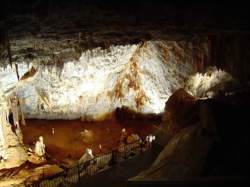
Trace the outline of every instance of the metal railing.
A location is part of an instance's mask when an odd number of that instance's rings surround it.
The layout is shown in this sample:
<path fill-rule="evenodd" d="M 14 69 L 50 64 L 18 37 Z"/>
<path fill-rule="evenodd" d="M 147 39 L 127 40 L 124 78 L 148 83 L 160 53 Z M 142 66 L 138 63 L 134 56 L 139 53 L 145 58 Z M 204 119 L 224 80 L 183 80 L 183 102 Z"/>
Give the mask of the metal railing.
<path fill-rule="evenodd" d="M 54 187 L 59 186 L 61 187 L 66 186 L 70 186 L 74 184 L 87 177 L 92 176 L 98 173 L 108 169 L 116 164 L 132 158 L 137 155 L 151 148 L 151 143 L 150 143 L 145 140 L 146 141 L 139 141 L 124 145 L 117 148 L 108 153 L 98 156 L 90 160 L 86 161 L 82 163 L 79 163 L 70 168 L 66 169 L 62 172 L 52 176 L 46 177 L 42 179 L 31 184 L 25 184 L 26 186 L 33 187 Z"/>

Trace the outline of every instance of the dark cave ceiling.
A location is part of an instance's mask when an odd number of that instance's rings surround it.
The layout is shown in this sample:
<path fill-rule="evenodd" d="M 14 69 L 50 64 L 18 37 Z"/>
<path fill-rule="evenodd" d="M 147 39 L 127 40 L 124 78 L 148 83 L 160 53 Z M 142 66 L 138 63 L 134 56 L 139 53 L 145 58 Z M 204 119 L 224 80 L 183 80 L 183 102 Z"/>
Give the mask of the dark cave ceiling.
<path fill-rule="evenodd" d="M 250 28 L 248 22 L 249 12 L 246 5 L 242 3 L 211 3 L 203 3 L 191 1 L 184 3 L 180 1 L 146 0 L 144 1 L 140 0 L 134 1 L 130 0 L 122 1 L 81 0 L 65 1 L 54 0 L 50 1 L 46 0 L 21 1 L 13 0 L 4 0 L 1 8 L 0 28 L 1 26 L 0 41 L 0 60 L 2 65 L 13 61 L 17 63 L 25 59 L 31 61 L 39 56 L 46 57 L 51 60 L 47 63 L 54 63 L 53 57 L 50 53 L 51 49 L 55 51 L 66 51 L 73 48 L 73 52 L 64 53 L 60 58 L 62 63 L 70 59 L 78 59 L 82 51 L 98 47 L 107 48 L 111 45 L 120 45 L 143 42 L 150 40 L 185 41 L 195 41 L 199 43 L 203 41 L 209 42 L 210 50 L 210 54 L 205 63 L 200 65 L 200 72 L 207 66 L 215 65 L 226 70 L 237 77 L 241 80 L 249 80 L 250 77 L 248 61 L 250 57 L 248 53 Z M 34 42 L 38 47 L 29 47 L 25 43 Z M 43 50 L 47 48 L 50 50 Z"/>

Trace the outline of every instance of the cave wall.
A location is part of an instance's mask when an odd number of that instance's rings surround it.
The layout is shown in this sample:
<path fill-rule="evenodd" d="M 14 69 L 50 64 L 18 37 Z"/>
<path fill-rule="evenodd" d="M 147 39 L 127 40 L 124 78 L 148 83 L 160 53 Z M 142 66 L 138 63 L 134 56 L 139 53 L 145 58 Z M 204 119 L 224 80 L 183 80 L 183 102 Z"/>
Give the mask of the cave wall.
<path fill-rule="evenodd" d="M 185 80 L 191 75 L 197 71 L 197 66 L 195 63 L 197 53 L 195 50 L 199 45 L 186 41 L 175 42 L 169 41 L 149 41 L 133 45 L 113 46 L 107 49 L 97 48 L 83 52 L 79 60 L 67 61 L 61 69 L 56 66 L 39 66 L 36 62 L 19 64 L 19 72 L 21 79 L 18 83 L 16 78 L 15 71 L 8 66 L 7 69 L 2 68 L 1 72 L 1 91 L 7 94 L 11 89 L 15 89 L 15 85 L 19 97 L 25 99 L 24 112 L 26 118 L 57 119 L 70 119 L 81 118 L 84 120 L 97 120 L 104 119 L 117 108 L 126 107 L 133 111 L 145 114 L 159 114 L 164 111 L 165 103 L 170 95 L 176 90 L 184 86 Z M 205 42 L 200 42 L 199 58 L 205 59 L 207 55 L 207 48 Z"/>
<path fill-rule="evenodd" d="M 219 68 L 223 69 L 229 73 L 235 78 L 241 81 L 245 82 L 250 80 L 250 63 L 249 65 L 250 55 L 249 51 L 250 43 L 250 35 L 246 33 L 242 33 L 238 32 L 240 33 L 229 34 L 225 34 L 215 35 L 210 37 L 210 57 L 209 61 L 207 65 L 214 65 L 218 67 Z"/>
<path fill-rule="evenodd" d="M 17 84 L 15 68 L 9 65 L 1 67 L 0 72 L 1 76 L 0 89 L 2 93 L 9 94 L 17 85 L 18 95 L 26 100 L 24 111 L 26 118 L 56 119 L 60 118 L 69 119 L 81 118 L 84 120 L 91 120 L 104 119 L 116 109 L 124 106 L 136 112 L 147 114 L 159 114 L 164 111 L 165 103 L 171 94 L 178 89 L 185 86 L 189 79 L 197 72 L 205 73 L 208 67 L 215 66 L 229 73 L 228 74 L 218 72 L 214 77 L 221 74 L 225 77 L 231 77 L 241 82 L 245 82 L 249 80 L 249 70 L 248 65 L 249 54 L 247 53 L 248 45 L 248 37 L 236 35 L 210 35 L 205 37 L 200 37 L 196 36 L 192 38 L 178 41 L 164 40 L 153 40 L 136 44 L 112 45 L 106 48 L 95 48 L 82 52 L 79 59 L 66 57 L 68 53 L 68 49 L 61 48 L 57 46 L 57 51 L 52 51 L 53 55 L 61 54 L 65 56 L 59 66 L 57 62 L 52 63 L 54 57 L 46 53 L 41 54 L 36 57 L 29 59 L 21 57 L 29 51 L 25 51 L 17 57 L 13 59 L 13 64 L 18 62 L 18 68 L 21 81 Z M 30 37 L 16 41 L 12 49 L 20 51 L 24 48 L 30 48 Z M 193 87 L 196 89 L 203 89 L 204 85 L 204 79 L 201 79 L 200 86 Z M 45 41 L 37 38 L 36 43 L 45 42 Z M 60 39 L 57 44 L 65 44 Z M 50 64 L 43 63 L 45 58 Z M 51 41 L 47 44 L 51 46 Z M 197 92 L 193 89 L 193 93 Z"/>

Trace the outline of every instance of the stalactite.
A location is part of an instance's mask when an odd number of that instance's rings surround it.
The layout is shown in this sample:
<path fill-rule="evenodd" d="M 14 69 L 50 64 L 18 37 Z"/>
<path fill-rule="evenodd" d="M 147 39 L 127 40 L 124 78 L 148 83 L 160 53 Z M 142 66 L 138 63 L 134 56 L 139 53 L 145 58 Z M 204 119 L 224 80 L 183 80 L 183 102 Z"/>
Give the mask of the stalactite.
<path fill-rule="evenodd" d="M 19 99 L 20 109 L 21 117 L 21 121 L 23 125 L 26 125 L 25 119 L 23 111 L 23 108 L 25 101 L 24 99 Z"/>
<path fill-rule="evenodd" d="M 9 39 L 7 31 L 6 33 L 6 38 L 7 48 L 9 63 L 12 68 L 12 60 L 11 51 Z"/>
<path fill-rule="evenodd" d="M 13 119 L 15 128 L 15 133 L 18 139 L 19 143 L 19 144 L 23 144 L 23 138 L 21 130 L 19 123 L 19 104 L 18 100 L 19 101 L 18 97 L 14 91 L 10 97 L 10 105 L 11 111 L 13 115 Z"/>
<path fill-rule="evenodd" d="M 52 108 L 51 104 L 48 97 L 45 93 L 45 92 L 40 90 L 37 88 L 35 88 L 38 95 L 41 100 L 50 108 Z"/>
<path fill-rule="evenodd" d="M 11 99 L 11 110 L 13 115 L 14 125 L 19 126 L 19 122 L 18 107 L 18 101 L 15 93 L 11 96 L 10 101 Z"/>
<path fill-rule="evenodd" d="M 7 124 L 8 122 L 9 124 L 9 110 L 10 109 L 6 110 L 6 114 L 5 115 Z"/>
<path fill-rule="evenodd" d="M 19 77 L 18 64 L 15 64 L 15 68 L 18 81 L 19 81 L 20 78 Z"/>

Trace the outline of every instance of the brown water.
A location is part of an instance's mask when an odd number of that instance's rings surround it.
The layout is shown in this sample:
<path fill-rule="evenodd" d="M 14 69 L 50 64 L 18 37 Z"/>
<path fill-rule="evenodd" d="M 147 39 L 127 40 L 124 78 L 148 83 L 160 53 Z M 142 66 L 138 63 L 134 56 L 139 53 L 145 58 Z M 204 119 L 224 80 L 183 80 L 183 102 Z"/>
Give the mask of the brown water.
<path fill-rule="evenodd" d="M 43 136 L 46 147 L 46 151 L 51 157 L 56 159 L 59 161 L 68 158 L 75 160 L 80 158 L 84 153 L 86 148 L 90 148 L 93 150 L 93 154 L 96 155 L 111 151 L 113 149 L 119 146 L 119 142 L 121 134 L 121 129 L 126 127 L 128 134 L 135 133 L 142 137 L 144 137 L 156 130 L 155 126 L 159 126 L 159 121 L 148 120 L 127 120 L 122 122 L 117 120 L 98 122 L 83 122 L 79 120 L 26 120 L 26 126 L 22 126 L 23 135 L 24 139 L 24 143 L 29 144 L 34 144 L 38 140 L 39 136 Z M 83 135 L 82 135 L 85 129 L 89 131 Z M 99 148 L 100 143 L 102 147 L 101 153 Z M 52 128 L 54 128 L 54 135 L 52 132 Z"/>

